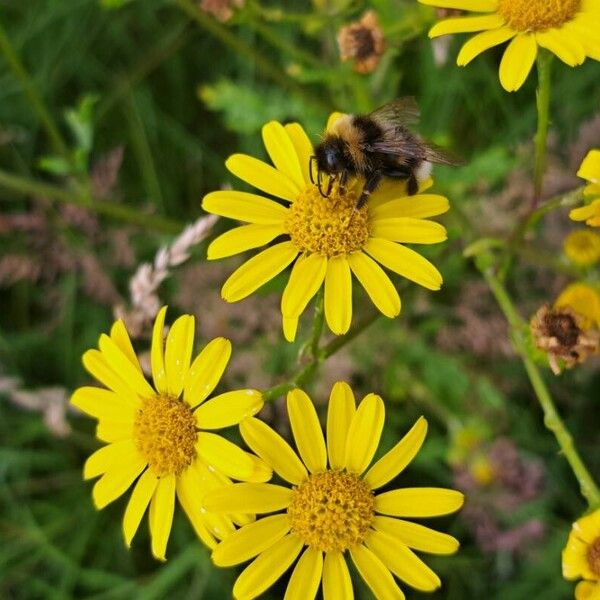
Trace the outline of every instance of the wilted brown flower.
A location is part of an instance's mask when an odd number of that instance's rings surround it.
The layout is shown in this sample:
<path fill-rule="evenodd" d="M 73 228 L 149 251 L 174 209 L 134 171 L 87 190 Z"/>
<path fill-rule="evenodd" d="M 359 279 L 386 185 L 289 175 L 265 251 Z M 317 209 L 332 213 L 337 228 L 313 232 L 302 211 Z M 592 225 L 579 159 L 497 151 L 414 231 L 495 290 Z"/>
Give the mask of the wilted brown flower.
<path fill-rule="evenodd" d="M 584 319 L 569 306 L 551 308 L 545 303 L 537 312 L 531 320 L 531 331 L 537 347 L 547 353 L 550 366 L 554 374 L 560 374 L 562 364 L 567 368 L 571 368 L 578 363 L 582 363 L 590 356 L 596 354 L 600 351 L 600 332 L 596 329 L 584 329 L 583 325 Z"/>
<path fill-rule="evenodd" d="M 358 73 L 366 74 L 374 71 L 377 66 L 385 48 L 385 39 L 377 17 L 374 11 L 367 11 L 359 21 L 351 23 L 341 28 L 337 38 L 341 59 L 344 63 L 349 60 L 354 60 L 353 70 Z"/>
<path fill-rule="evenodd" d="M 245 3 L 245 0 L 201 0 L 200 5 L 201 10 L 215 17 L 219 21 L 224 22 L 230 19 L 233 15 L 235 9 L 239 9 L 243 7 Z"/>

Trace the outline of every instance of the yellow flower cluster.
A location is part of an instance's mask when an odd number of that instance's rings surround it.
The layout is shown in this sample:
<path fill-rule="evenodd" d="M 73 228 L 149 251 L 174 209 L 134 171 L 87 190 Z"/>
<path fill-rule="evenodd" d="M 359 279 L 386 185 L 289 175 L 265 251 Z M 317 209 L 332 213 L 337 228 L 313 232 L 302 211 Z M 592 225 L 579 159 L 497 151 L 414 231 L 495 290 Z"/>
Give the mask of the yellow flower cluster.
<path fill-rule="evenodd" d="M 463 494 L 449 489 L 424 487 L 389 489 L 389 483 L 408 466 L 424 442 L 428 424 L 422 417 L 390 451 L 372 464 L 384 425 L 385 412 L 382 398 L 370 393 L 357 407 L 351 387 L 341 381 L 332 389 L 327 420 L 327 444 L 313 402 L 298 388 L 288 394 L 287 405 L 296 451 L 274 430 L 254 416 L 264 405 L 260 391 L 249 389 L 226 392 L 210 397 L 224 373 L 231 355 L 231 343 L 222 337 L 211 341 L 193 360 L 194 317 L 186 315 L 177 318 L 164 341 L 165 307 L 155 320 L 151 350 L 152 385 L 147 381 L 122 320 L 114 323 L 109 335 L 102 334 L 97 348 L 84 353 L 84 366 L 104 387 L 77 388 L 70 403 L 98 421 L 97 437 L 106 444 L 86 459 L 84 479 L 100 477 L 91 492 L 98 510 L 132 489 L 122 521 L 125 540 L 129 546 L 148 507 L 153 556 L 164 560 L 177 498 L 199 538 L 212 550 L 214 563 L 222 567 L 253 560 L 237 579 L 233 592 L 236 598 L 254 598 L 271 586 L 301 554 L 288 583 L 288 597 L 313 599 L 322 582 L 324 598 L 352 597 L 352 585 L 346 561 L 348 555 L 377 598 L 404 597 L 393 576 L 420 590 L 431 591 L 441 586 L 440 578 L 414 553 L 451 554 L 459 548 L 455 538 L 404 519 L 414 517 L 431 517 L 452 513 L 463 505 Z M 250 453 L 214 432 L 237 424 Z M 284 484 L 267 483 L 275 473 Z"/>

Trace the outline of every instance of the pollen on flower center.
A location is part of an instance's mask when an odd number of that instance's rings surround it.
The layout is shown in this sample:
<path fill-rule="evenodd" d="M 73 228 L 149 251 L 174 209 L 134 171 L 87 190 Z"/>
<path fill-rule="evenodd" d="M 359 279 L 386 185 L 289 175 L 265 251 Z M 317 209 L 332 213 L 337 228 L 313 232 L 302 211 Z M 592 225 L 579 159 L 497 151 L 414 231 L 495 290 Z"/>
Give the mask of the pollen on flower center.
<path fill-rule="evenodd" d="M 590 569 L 594 574 L 600 578 L 600 538 L 596 538 L 588 547 L 586 556 L 588 564 Z"/>
<path fill-rule="evenodd" d="M 306 482 L 295 488 L 287 513 L 290 521 L 291 530 L 309 546 L 325 552 L 343 551 L 363 542 L 368 532 L 374 516 L 374 496 L 369 486 L 355 474 L 334 470 L 312 474 Z"/>
<path fill-rule="evenodd" d="M 336 187 L 329 198 L 322 197 L 316 186 L 310 186 L 304 190 L 290 207 L 284 225 L 296 247 L 303 252 L 316 253 L 330 257 L 354 252 L 362 248 L 369 237 L 368 220 L 368 206 L 366 205 L 356 212 L 355 208 L 357 197 L 356 191 L 348 189 L 342 194 Z"/>
<path fill-rule="evenodd" d="M 195 446 L 197 435 L 194 417 L 190 407 L 181 400 L 168 395 L 158 394 L 144 400 L 142 407 L 139 411 L 134 423 L 133 436 L 136 447 L 148 462 L 151 469 L 157 476 L 178 475 L 191 464 L 196 455 Z"/>
<path fill-rule="evenodd" d="M 498 13 L 505 18 L 508 24 L 517 31 L 542 31 L 554 27 L 559 27 L 568 22 L 577 14 L 581 5 L 581 0 L 498 0 Z"/>

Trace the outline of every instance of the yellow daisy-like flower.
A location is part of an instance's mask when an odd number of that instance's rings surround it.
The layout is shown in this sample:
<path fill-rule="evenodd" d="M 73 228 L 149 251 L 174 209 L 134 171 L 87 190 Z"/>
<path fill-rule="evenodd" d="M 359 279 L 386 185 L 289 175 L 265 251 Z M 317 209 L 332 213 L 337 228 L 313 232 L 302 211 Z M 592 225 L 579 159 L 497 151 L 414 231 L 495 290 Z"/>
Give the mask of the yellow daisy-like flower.
<path fill-rule="evenodd" d="M 253 559 L 236 580 L 233 590 L 234 598 L 256 598 L 277 581 L 301 554 L 289 581 L 285 598 L 308 600 L 315 597 L 321 583 L 325 600 L 353 598 L 353 590 L 346 559 L 351 558 L 359 573 L 378 599 L 403 599 L 404 595 L 394 579 L 394 575 L 416 589 L 430 592 L 441 586 L 440 579 L 412 550 L 435 554 L 453 554 L 459 547 L 458 541 L 451 536 L 403 519 L 439 516 L 453 513 L 463 505 L 464 497 L 460 492 L 441 488 L 402 488 L 375 493 L 406 468 L 418 452 L 426 436 L 428 422 L 421 417 L 399 443 L 368 469 L 378 446 L 384 423 L 384 404 L 379 396 L 369 393 L 356 408 L 352 390 L 346 383 L 337 382 L 332 389 L 327 418 L 327 444 L 324 438 L 316 411 L 309 397 L 299 389 L 291 391 L 287 398 L 288 413 L 298 453 L 276 432 L 256 418 L 247 419 L 239 425 L 244 440 L 286 484 L 241 483 L 208 493 L 203 501 L 206 509 L 222 513 L 244 509 L 269 515 L 241 528 L 218 545 L 211 556 L 217 566 L 231 566 Z"/>
<path fill-rule="evenodd" d="M 173 517 L 176 495 L 200 539 L 210 547 L 235 529 L 233 523 L 247 523 L 251 520 L 246 509 L 236 516 L 209 515 L 201 507 L 202 496 L 208 490 L 232 483 L 229 477 L 241 480 L 268 481 L 272 473 L 263 461 L 212 431 L 237 424 L 263 407 L 262 393 L 250 389 L 227 392 L 207 400 L 221 378 L 231 356 L 231 343 L 223 338 L 213 339 L 191 363 L 194 337 L 194 316 L 185 315 L 175 320 L 163 345 L 163 334 L 166 306 L 157 315 L 154 326 L 151 353 L 153 387 L 145 378 L 123 322 L 115 322 L 109 335 L 101 334 L 98 349 L 88 350 L 83 356 L 84 367 L 107 388 L 79 387 L 70 399 L 73 405 L 98 420 L 97 437 L 106 444 L 87 459 L 84 468 L 84 479 L 101 476 L 94 486 L 92 494 L 96 508 L 101 509 L 126 492 L 135 481 L 123 519 L 123 531 L 128 547 L 149 504 L 149 520 L 153 556 L 164 560 Z"/>
<path fill-rule="evenodd" d="M 584 189 L 584 196 L 593 198 L 600 195 L 600 150 L 596 149 L 589 152 L 582 163 L 577 174 L 580 177 L 590 182 Z M 584 206 L 570 211 L 569 216 L 573 221 L 585 221 L 587 225 L 595 227 L 600 227 L 600 198 L 592 199 L 590 204 Z"/>
<path fill-rule="evenodd" d="M 574 523 L 567 542 L 562 554 L 562 564 L 563 576 L 568 580 L 581 579 L 585 580 L 576 585 L 575 598 L 579 600 L 600 600 L 600 509 L 594 512 L 583 517 Z"/>
<path fill-rule="evenodd" d="M 585 229 L 571 232 L 565 239 L 563 246 L 566 256 L 574 263 L 580 266 L 590 266 L 596 263 L 600 258 L 600 235 L 590 230 Z"/>
<path fill-rule="evenodd" d="M 581 318 L 581 327 L 584 331 L 593 328 L 600 328 L 600 293 L 593 287 L 585 283 L 577 282 L 567 286 L 559 295 L 554 304 L 555 308 L 563 308 L 568 307 Z"/>
<path fill-rule="evenodd" d="M 418 0 L 422 3 L 438 7 L 472 11 L 479 14 L 446 19 L 434 25 L 429 34 L 431 38 L 447 34 L 480 32 L 464 44 L 457 58 L 457 65 L 465 66 L 477 56 L 492 47 L 510 41 L 503 55 L 499 71 L 500 81 L 505 90 L 510 92 L 518 90 L 524 83 L 535 61 L 539 47 L 547 49 L 571 67 L 582 64 L 587 57 L 600 61 L 600 41 L 598 34 L 600 27 L 600 5 L 597 0 Z"/>
<path fill-rule="evenodd" d="M 315 185 L 310 183 L 309 162 L 314 149 L 304 129 L 297 122 L 285 126 L 273 121 L 262 127 L 263 140 L 274 167 L 251 156 L 239 154 L 230 157 L 225 164 L 233 174 L 260 190 L 280 199 L 283 203 L 255 194 L 236 191 L 216 191 L 205 196 L 202 206 L 207 212 L 250 223 L 225 233 L 212 242 L 208 250 L 208 259 L 223 258 L 268 244 L 279 238 L 276 243 L 249 259 L 230 276 L 222 288 L 222 297 L 229 302 L 236 302 L 246 297 L 294 263 L 281 303 L 284 334 L 289 341 L 294 341 L 299 318 L 309 302 L 323 285 L 325 318 L 332 333 L 342 334 L 348 331 L 352 316 L 352 273 L 378 308 L 386 317 L 397 317 L 401 307 L 400 297 L 389 277 L 378 264 L 431 290 L 438 290 L 442 282 L 441 275 L 431 262 L 403 244 L 433 244 L 446 240 L 445 227 L 427 218 L 445 213 L 450 205 L 444 196 L 423 193 L 408 197 L 404 183 L 388 181 L 373 193 L 368 203 L 357 212 L 355 207 L 360 188 L 359 182 L 351 181 L 342 193 L 335 185 L 330 198 L 323 198 Z M 330 120 L 329 126 L 340 114 L 336 113 Z"/>

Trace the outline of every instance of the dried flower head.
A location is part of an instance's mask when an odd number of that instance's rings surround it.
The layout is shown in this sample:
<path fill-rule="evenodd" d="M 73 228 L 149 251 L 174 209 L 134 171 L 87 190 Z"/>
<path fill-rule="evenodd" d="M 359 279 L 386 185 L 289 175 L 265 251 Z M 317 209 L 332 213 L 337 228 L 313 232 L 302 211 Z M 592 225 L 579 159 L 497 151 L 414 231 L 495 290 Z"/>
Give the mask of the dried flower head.
<path fill-rule="evenodd" d="M 597 329 L 583 330 L 584 318 L 573 310 L 570 306 L 552 308 L 546 304 L 541 307 L 531 321 L 531 331 L 537 347 L 547 353 L 550 366 L 555 375 L 561 372 L 561 361 L 566 368 L 571 368 L 578 363 L 582 363 L 590 356 L 598 353 L 600 346 L 600 333 Z"/>
<path fill-rule="evenodd" d="M 373 72 L 377 66 L 385 48 L 385 39 L 377 17 L 374 11 L 367 11 L 359 21 L 351 23 L 341 28 L 337 38 L 340 51 L 340 57 L 343 62 L 354 60 L 353 68 L 355 72 L 364 74 Z"/>
<path fill-rule="evenodd" d="M 245 3 L 245 0 L 201 0 L 200 5 L 201 10 L 211 15 L 221 22 L 226 22 L 234 15 L 234 9 L 239 9 L 243 7 Z"/>

